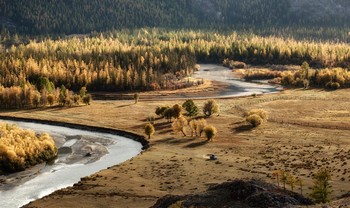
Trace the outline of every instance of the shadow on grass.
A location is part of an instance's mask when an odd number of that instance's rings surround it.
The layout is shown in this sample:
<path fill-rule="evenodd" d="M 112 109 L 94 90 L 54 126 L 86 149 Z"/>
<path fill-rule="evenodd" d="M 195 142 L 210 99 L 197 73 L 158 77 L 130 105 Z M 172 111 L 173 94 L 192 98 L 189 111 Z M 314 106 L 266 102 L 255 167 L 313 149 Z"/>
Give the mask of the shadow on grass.
<path fill-rule="evenodd" d="M 238 133 L 249 131 L 251 131 L 254 127 L 251 125 L 247 124 L 243 124 L 243 125 L 238 126 L 234 128 L 233 127 L 233 132 Z"/>
<path fill-rule="evenodd" d="M 208 143 L 210 141 L 206 140 L 201 140 L 203 141 L 194 142 L 183 147 L 188 148 L 194 148 L 202 146 Z"/>
<path fill-rule="evenodd" d="M 76 106 L 54 106 L 42 108 L 40 108 L 42 109 L 38 108 L 38 111 L 44 110 L 53 111 L 58 111 L 67 109 L 71 109 L 83 107 L 87 106 L 85 105 L 78 105 Z"/>
<path fill-rule="evenodd" d="M 119 108 L 128 107 L 136 104 L 134 103 L 130 103 L 132 104 L 128 104 L 117 106 L 114 108 Z"/>
<path fill-rule="evenodd" d="M 170 137 L 172 138 L 168 138 L 156 141 L 155 143 L 173 144 L 182 144 L 194 141 L 196 139 L 194 138 L 189 139 L 185 138 L 178 138 Z"/>
<path fill-rule="evenodd" d="M 171 131 L 171 123 L 167 122 L 162 122 L 164 123 L 156 123 L 154 126 L 157 131 L 167 129 L 165 128 L 170 128 Z"/>
<path fill-rule="evenodd" d="M 165 134 L 170 133 L 174 130 L 171 129 L 167 129 L 169 130 L 159 131 L 159 134 Z"/>
<path fill-rule="evenodd" d="M 160 117 L 156 117 L 155 116 L 154 121 L 159 121 L 157 120 L 165 119 Z M 146 119 L 142 119 L 141 121 L 146 122 L 148 121 L 148 118 L 144 118 Z"/>

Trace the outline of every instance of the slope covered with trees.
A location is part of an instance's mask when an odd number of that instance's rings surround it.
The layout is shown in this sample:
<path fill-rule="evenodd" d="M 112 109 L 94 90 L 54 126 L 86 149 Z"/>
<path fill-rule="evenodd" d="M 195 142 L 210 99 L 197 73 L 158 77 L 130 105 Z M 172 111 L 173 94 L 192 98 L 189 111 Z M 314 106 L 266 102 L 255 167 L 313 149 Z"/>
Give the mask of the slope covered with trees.
<path fill-rule="evenodd" d="M 22 33 L 41 34 L 63 34 L 86 33 L 93 31 L 104 31 L 114 29 L 148 27 L 169 27 L 176 28 L 181 27 L 202 28 L 226 26 L 253 26 L 257 27 L 300 26 L 323 26 L 328 27 L 349 26 L 350 12 L 350 2 L 346 0 L 264 0 L 169 0 L 162 1 L 156 0 L 66 0 L 59 1 L 47 0 L 0 0 L 0 25 L 10 28 Z"/>
<path fill-rule="evenodd" d="M 154 29 L 150 30 L 143 29 L 131 31 L 117 32 L 94 36 L 82 36 L 66 39 L 52 40 L 48 39 L 44 41 L 37 42 L 33 41 L 26 45 L 12 46 L 9 50 L 0 52 L 0 83 L 6 87 L 21 86 L 28 81 L 33 84 L 37 83 L 40 77 L 45 77 L 56 86 L 64 85 L 67 89 L 78 90 L 82 87 L 87 87 L 88 90 L 101 90 L 105 91 L 175 89 L 181 87 L 176 81 L 191 74 L 195 69 L 196 62 L 222 63 L 224 59 L 240 61 L 256 65 L 275 64 L 300 65 L 306 60 L 312 67 L 349 67 L 350 59 L 350 48 L 348 44 L 340 43 L 326 43 L 307 41 L 298 41 L 273 37 L 265 38 L 253 35 L 238 35 L 234 33 L 227 35 L 210 32 L 193 31 L 189 30 L 173 31 Z M 192 85 L 197 83 L 186 83 L 186 86 Z"/>

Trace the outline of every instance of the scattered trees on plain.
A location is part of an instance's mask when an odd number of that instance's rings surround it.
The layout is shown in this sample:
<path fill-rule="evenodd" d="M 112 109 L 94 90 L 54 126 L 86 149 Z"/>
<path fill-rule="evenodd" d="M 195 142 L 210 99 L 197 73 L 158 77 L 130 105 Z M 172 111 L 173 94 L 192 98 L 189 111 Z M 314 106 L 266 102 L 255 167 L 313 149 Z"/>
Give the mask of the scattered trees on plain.
<path fill-rule="evenodd" d="M 7 173 L 19 171 L 23 170 L 28 167 L 53 159 L 57 154 L 57 149 L 55 145 L 54 140 L 47 134 L 37 135 L 34 131 L 21 129 L 15 125 L 11 124 L 4 123 L 0 123 L 0 132 L 1 136 L 0 143 L 0 173 Z"/>

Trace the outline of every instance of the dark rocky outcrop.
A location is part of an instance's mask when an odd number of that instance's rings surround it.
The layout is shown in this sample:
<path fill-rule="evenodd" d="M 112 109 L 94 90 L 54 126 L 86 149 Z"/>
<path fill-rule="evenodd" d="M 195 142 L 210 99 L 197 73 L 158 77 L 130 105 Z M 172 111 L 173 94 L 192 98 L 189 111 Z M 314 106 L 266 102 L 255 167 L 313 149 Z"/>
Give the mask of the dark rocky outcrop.
<path fill-rule="evenodd" d="M 312 205 L 312 201 L 296 193 L 289 191 L 285 191 L 277 186 L 256 180 L 234 180 L 234 181 L 212 186 L 204 193 L 194 195 L 178 196 L 173 196 L 169 195 L 159 199 L 153 208 L 164 208 L 176 204 L 176 203 L 182 207 L 248 207 L 259 207 L 263 208 L 274 207 L 286 207 L 294 205 Z"/>

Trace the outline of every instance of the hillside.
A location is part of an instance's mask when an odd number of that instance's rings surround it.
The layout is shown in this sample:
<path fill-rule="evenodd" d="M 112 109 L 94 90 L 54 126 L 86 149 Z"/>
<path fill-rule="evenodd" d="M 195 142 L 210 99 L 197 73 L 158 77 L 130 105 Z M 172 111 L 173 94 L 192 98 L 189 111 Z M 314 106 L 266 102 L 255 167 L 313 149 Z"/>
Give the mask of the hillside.
<path fill-rule="evenodd" d="M 23 0 L 0 0 L 0 25 L 15 31 L 28 34 L 66 34 L 85 33 L 93 31 L 103 31 L 113 29 L 145 27 L 167 27 L 176 28 L 181 27 L 194 28 L 209 28 L 221 26 L 253 26 L 257 27 L 294 26 L 323 26 L 332 27 L 348 25 L 350 17 L 350 2 L 345 0 L 335 0 L 331 1 L 325 0 L 242 0 L 179 0 L 175 1 L 141 0 L 136 1 L 130 0 L 72 0 L 68 1 L 38 0 L 27 1 Z"/>

